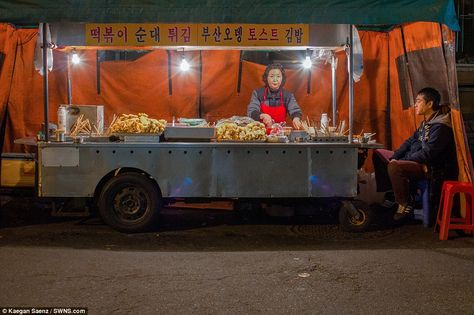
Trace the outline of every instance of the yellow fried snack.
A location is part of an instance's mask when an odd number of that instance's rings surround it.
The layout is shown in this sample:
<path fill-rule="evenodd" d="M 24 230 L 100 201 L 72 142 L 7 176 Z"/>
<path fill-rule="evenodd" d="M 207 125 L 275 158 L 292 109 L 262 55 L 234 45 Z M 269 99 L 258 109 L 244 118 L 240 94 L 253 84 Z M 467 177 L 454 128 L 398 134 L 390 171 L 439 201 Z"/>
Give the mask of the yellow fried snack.
<path fill-rule="evenodd" d="M 266 133 L 265 124 L 258 122 L 253 122 L 246 125 L 245 127 L 239 126 L 235 123 L 231 122 L 224 122 L 216 127 L 216 132 L 217 140 L 222 141 L 222 140 L 245 141 L 259 141 L 266 140 Z"/>
<path fill-rule="evenodd" d="M 148 115 L 144 113 L 139 113 L 138 115 L 130 114 L 123 114 L 118 118 L 115 121 L 110 127 L 110 132 L 115 133 L 161 133 L 164 131 L 166 124 L 166 120 L 159 120 L 151 118 L 148 118 Z"/>

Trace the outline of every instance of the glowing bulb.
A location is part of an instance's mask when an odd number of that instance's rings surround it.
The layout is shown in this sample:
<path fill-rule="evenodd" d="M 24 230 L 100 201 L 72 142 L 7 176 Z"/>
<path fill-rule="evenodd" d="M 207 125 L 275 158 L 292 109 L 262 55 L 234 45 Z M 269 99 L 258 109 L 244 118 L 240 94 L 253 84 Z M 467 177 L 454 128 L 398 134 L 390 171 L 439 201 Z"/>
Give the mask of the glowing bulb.
<path fill-rule="evenodd" d="M 183 57 L 180 65 L 180 69 L 183 71 L 188 71 L 190 69 L 190 65 L 187 60 Z"/>
<path fill-rule="evenodd" d="M 308 69 L 312 67 L 312 62 L 310 58 L 310 56 L 306 56 L 306 57 L 303 63 L 303 67 L 306 69 Z"/>
<path fill-rule="evenodd" d="M 80 59 L 79 55 L 75 52 L 72 54 L 71 61 L 74 64 L 79 64 L 81 60 Z"/>

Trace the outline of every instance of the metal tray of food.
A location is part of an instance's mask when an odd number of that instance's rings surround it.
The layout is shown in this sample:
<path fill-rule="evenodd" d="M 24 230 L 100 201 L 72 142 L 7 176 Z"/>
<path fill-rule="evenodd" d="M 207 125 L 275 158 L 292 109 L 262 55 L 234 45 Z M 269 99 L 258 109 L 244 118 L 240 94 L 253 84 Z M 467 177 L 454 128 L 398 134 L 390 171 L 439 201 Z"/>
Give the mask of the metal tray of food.
<path fill-rule="evenodd" d="M 160 142 L 160 137 L 163 133 L 112 133 L 112 136 L 118 137 L 121 141 L 128 142 Z"/>
<path fill-rule="evenodd" d="M 215 127 L 201 127 L 179 126 L 168 126 L 165 128 L 164 135 L 165 139 L 170 140 L 188 140 L 186 139 L 193 140 L 212 140 L 215 136 Z"/>
<path fill-rule="evenodd" d="M 267 142 L 272 143 L 285 143 L 289 142 L 289 140 L 287 136 L 275 136 L 269 135 L 271 136 L 267 136 Z"/>
<path fill-rule="evenodd" d="M 247 140 L 227 139 L 218 139 L 217 142 L 232 143 L 263 143 L 267 141 L 266 139 Z"/>

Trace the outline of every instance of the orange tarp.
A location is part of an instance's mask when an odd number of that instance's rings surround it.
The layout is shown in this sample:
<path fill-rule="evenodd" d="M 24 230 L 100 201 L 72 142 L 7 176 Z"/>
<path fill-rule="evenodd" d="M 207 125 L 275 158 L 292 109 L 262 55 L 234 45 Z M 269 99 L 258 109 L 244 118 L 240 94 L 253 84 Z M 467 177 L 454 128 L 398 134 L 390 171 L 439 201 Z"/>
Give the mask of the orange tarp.
<path fill-rule="evenodd" d="M 223 50 L 186 52 L 186 56 L 195 66 L 187 73 L 180 72 L 178 66 L 182 54 L 171 50 L 172 94 L 168 91 L 168 53 L 163 50 L 156 50 L 134 61 L 109 61 L 100 63 L 100 94 L 97 93 L 96 54 L 94 50 L 80 51 L 83 62 L 72 67 L 73 103 L 91 105 L 98 104 L 105 105 L 105 124 L 110 123 L 113 114 L 146 112 L 152 117 L 170 120 L 174 117 L 203 117 L 212 122 L 233 115 L 245 115 L 252 90 L 262 85 L 261 76 L 265 66 L 244 61 L 242 65 L 242 76 L 240 94 L 237 90 L 240 52 Z M 420 121 L 412 109 L 403 110 L 395 59 L 404 53 L 401 27 L 388 32 L 359 31 L 364 54 L 364 74 L 354 88 L 354 133 L 375 131 L 378 142 L 391 144 L 396 148 L 413 132 Z M 13 143 L 13 139 L 36 135 L 43 120 L 43 101 L 42 78 L 34 68 L 33 61 L 37 30 L 25 29 L 16 30 L 5 24 L 0 24 L 0 51 L 5 54 L 0 80 L 0 109 L 5 109 L 8 103 L 8 117 L 3 152 L 21 152 L 24 148 Z M 302 70 L 287 70 L 287 82 L 285 88 L 293 92 L 304 113 L 304 117 L 317 122 L 323 112 L 331 113 L 331 64 L 322 62 L 314 65 L 312 70 L 310 94 L 307 93 L 307 72 Z M 441 46 L 441 29 L 439 24 L 422 22 L 404 25 L 403 30 L 407 52 Z M 59 104 L 67 103 L 66 77 L 66 53 L 54 51 L 54 67 L 49 77 L 50 87 L 50 121 L 57 121 L 56 110 Z M 338 52 L 337 89 L 338 119 L 348 120 L 348 92 L 347 59 L 344 52 Z M 470 156 L 467 150 L 460 113 L 454 109 L 453 120 L 459 159 L 462 171 L 461 178 L 470 180 Z M 450 78 L 445 70 L 446 80 Z"/>

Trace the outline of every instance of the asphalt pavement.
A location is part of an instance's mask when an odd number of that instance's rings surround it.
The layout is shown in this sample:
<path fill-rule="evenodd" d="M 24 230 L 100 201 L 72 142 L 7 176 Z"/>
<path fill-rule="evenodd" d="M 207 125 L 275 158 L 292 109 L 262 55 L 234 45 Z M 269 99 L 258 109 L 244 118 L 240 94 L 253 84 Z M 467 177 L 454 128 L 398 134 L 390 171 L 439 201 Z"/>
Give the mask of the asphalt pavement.
<path fill-rule="evenodd" d="M 134 234 L 121 234 L 103 224 L 99 218 L 52 218 L 50 204 L 30 198 L 14 198 L 2 196 L 0 218 L 0 307 L 86 307 L 90 314 L 366 314 L 474 314 L 474 237 L 452 233 L 449 241 L 439 241 L 436 234 L 415 222 L 401 226 L 382 224 L 365 233 L 345 233 L 331 217 L 299 216 L 292 218 L 264 218 L 244 223 L 231 211 L 211 210 L 164 209 L 159 227 L 153 232 Z"/>

